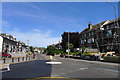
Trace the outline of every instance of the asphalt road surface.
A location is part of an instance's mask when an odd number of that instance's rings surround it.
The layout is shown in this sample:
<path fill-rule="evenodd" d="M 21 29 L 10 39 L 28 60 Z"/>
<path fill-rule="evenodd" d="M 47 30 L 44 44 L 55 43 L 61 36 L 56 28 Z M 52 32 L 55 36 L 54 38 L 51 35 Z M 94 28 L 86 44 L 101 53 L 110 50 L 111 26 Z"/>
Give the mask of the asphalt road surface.
<path fill-rule="evenodd" d="M 26 62 L 22 63 L 12 64 L 10 66 L 10 71 L 4 72 L 2 73 L 3 79 L 3 80 L 7 80 L 12 79 L 17 80 L 15 79 L 20 80 L 18 79 L 22 80 L 23 78 L 33 80 L 56 80 L 57 77 L 57 80 L 73 80 L 80 79 L 80 80 L 84 79 L 88 80 L 89 79 L 93 80 L 93 78 L 99 80 L 99 79 L 101 80 L 105 79 L 106 80 L 118 80 L 119 75 L 118 74 L 118 64 L 112 63 L 106 63 L 94 61 L 87 61 L 75 59 L 67 58 L 63 58 L 57 57 L 53 58 L 56 59 L 53 61 L 58 61 L 63 63 L 61 64 L 52 64 L 54 65 L 47 64 L 45 63 L 50 61 L 48 56 L 39 54 L 41 55 L 39 55 L 37 56 L 37 60 L 33 61 Z"/>

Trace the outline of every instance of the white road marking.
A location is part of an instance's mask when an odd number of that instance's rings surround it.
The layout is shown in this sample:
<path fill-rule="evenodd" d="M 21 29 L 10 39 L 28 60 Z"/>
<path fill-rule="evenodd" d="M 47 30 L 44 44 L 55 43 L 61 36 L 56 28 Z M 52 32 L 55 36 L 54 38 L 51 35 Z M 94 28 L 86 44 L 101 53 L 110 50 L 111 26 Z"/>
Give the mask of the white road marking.
<path fill-rule="evenodd" d="M 52 62 L 46 62 L 46 64 L 62 64 L 62 62 L 54 62 L 50 61 Z"/>
<path fill-rule="evenodd" d="M 107 71 L 117 72 L 119 71 L 108 69 L 103 69 Z"/>
<path fill-rule="evenodd" d="M 82 68 L 79 69 L 81 70 L 89 69 L 86 67 L 82 67 Z"/>

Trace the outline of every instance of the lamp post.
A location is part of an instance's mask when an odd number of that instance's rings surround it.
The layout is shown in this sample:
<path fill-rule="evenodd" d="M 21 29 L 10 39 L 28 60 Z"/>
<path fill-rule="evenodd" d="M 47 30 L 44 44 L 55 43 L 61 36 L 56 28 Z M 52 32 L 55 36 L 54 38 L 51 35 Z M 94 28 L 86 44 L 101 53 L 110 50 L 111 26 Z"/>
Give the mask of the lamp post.
<path fill-rule="evenodd" d="M 68 33 L 68 45 L 67 43 L 68 47 L 68 57 L 69 55 L 69 30 Z"/>
<path fill-rule="evenodd" d="M 27 40 L 27 44 L 29 47 L 29 40 Z"/>

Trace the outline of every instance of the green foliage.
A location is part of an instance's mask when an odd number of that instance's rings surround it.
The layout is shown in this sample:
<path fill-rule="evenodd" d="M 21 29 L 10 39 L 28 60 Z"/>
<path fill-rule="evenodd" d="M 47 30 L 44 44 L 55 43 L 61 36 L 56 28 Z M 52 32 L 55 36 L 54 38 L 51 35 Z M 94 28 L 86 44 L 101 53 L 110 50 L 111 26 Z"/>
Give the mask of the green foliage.
<path fill-rule="evenodd" d="M 77 55 L 81 52 L 74 52 L 74 55 Z"/>
<path fill-rule="evenodd" d="M 82 53 L 84 53 L 86 48 L 87 47 L 82 47 Z"/>
<path fill-rule="evenodd" d="M 86 52 L 81 55 L 88 56 L 92 56 L 92 54 Z"/>
<path fill-rule="evenodd" d="M 104 59 L 104 61 L 113 62 L 120 62 L 120 57 L 116 56 L 105 56 Z"/>
<path fill-rule="evenodd" d="M 61 50 L 55 50 L 51 53 L 59 54 L 63 54 L 63 51 Z"/>
<path fill-rule="evenodd" d="M 33 53 L 34 53 L 34 49 L 31 45 L 30 47 L 30 51 Z"/>
<path fill-rule="evenodd" d="M 80 53 L 78 52 L 69 52 L 69 56 L 70 55 L 78 55 Z M 67 52 L 64 54 L 68 54 Z"/>
<path fill-rule="evenodd" d="M 53 45 L 51 45 L 47 47 L 46 51 L 49 53 L 53 53 L 54 49 L 55 51 L 55 46 Z"/>
<path fill-rule="evenodd" d="M 67 43 L 66 46 L 66 48 L 72 49 L 74 47 L 72 43 Z"/>

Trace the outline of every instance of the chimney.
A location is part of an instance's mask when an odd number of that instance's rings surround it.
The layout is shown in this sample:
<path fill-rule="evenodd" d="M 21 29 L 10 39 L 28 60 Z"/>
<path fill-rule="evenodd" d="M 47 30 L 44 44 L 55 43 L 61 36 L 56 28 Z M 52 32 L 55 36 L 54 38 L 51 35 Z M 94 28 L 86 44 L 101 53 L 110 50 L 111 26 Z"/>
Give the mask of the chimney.
<path fill-rule="evenodd" d="M 92 25 L 91 22 L 89 22 L 88 27 L 90 29 L 92 29 Z"/>

